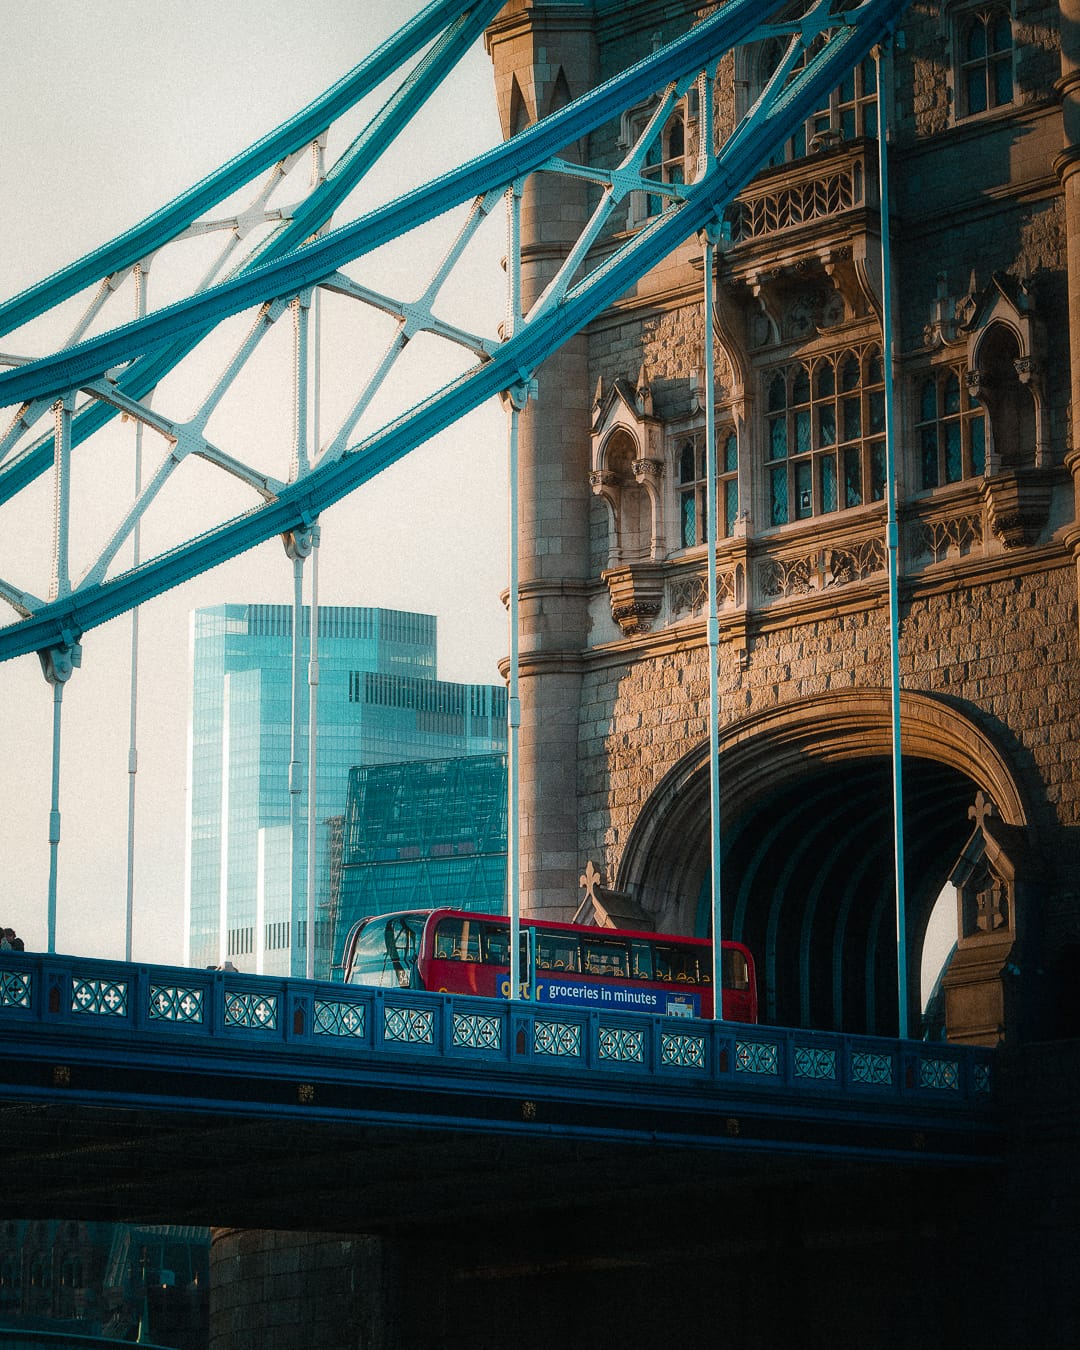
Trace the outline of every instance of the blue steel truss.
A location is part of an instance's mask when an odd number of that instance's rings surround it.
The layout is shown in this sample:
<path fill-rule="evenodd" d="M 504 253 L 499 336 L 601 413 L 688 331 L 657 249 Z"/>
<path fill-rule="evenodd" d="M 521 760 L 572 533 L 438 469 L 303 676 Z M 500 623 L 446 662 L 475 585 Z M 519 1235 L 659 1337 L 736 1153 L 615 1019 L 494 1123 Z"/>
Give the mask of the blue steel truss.
<path fill-rule="evenodd" d="M 718 226 L 724 208 L 849 70 L 889 36 L 907 0 L 812 0 L 799 20 L 763 17 L 761 0 L 731 0 L 676 41 L 502 144 L 422 186 L 330 230 L 329 219 L 503 5 L 499 0 L 469 6 L 437 0 L 321 98 L 149 219 L 0 307 L 0 334 L 13 333 L 98 282 L 84 320 L 60 350 L 34 358 L 0 355 L 0 404 L 16 410 L 9 430 L 0 441 L 0 503 L 8 501 L 49 469 L 56 477 L 53 574 L 45 598 L 0 577 L 0 594 L 20 617 L 0 632 L 0 660 L 33 651 L 66 650 L 87 630 L 270 538 L 308 532 L 320 513 L 493 396 L 527 387 L 539 365 L 686 239 Z M 395 337 L 349 417 L 321 447 L 297 441 L 287 482 L 240 461 L 206 439 L 205 420 L 270 326 L 291 312 L 302 351 L 312 289 L 335 292 L 373 306 L 396 320 Z M 663 130 L 658 114 L 618 168 L 594 169 L 565 163 L 559 151 L 648 98 L 663 111 L 700 79 L 707 87 L 720 57 L 735 46 L 779 33 L 788 39 L 787 53 L 758 102 L 720 148 L 704 143 L 694 182 L 670 194 L 663 211 L 590 268 L 590 250 L 613 209 L 632 191 L 657 188 L 640 173 L 650 144 Z M 481 222 L 538 172 L 584 175 L 600 186 L 600 204 L 555 281 L 531 310 L 492 338 L 465 332 L 433 314 L 436 297 Z M 165 438 L 168 453 L 80 580 L 68 576 L 68 477 L 72 452 L 120 414 Z M 244 481 L 253 493 L 252 509 L 125 571 L 115 563 L 162 486 L 191 453 Z M 231 228 L 231 243 L 187 298 L 87 337 L 107 298 L 130 273 L 139 287 L 148 255 L 215 225 Z M 401 350 L 419 332 L 435 334 L 465 349 L 475 364 L 357 443 L 352 432 Z M 420 298 L 400 302 L 364 286 L 342 270 L 416 229 L 466 207 L 470 214 Z M 149 407 L 150 394 L 224 320 L 253 310 L 249 333 L 195 417 L 180 423 Z M 271 175 L 250 206 L 247 218 L 272 221 L 267 204 L 276 183 L 312 143 L 318 167 L 311 190 L 243 259 L 234 258 L 242 233 L 234 219 L 214 222 L 199 219 L 260 173 Z M 418 62 L 329 172 L 318 159 L 324 129 L 415 57 Z M 297 388 L 308 378 L 301 361 Z"/>

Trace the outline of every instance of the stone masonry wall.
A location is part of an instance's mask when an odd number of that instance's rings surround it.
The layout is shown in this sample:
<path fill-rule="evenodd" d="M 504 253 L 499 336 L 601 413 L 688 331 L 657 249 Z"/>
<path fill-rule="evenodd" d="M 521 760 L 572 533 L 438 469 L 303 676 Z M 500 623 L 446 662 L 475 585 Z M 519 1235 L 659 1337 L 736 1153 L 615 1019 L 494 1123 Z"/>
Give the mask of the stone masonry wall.
<path fill-rule="evenodd" d="M 947 697 L 988 731 L 1021 775 L 1040 825 L 1080 826 L 1080 707 L 1061 693 L 1080 687 L 1075 573 L 1061 566 L 920 598 L 905 606 L 901 645 L 901 676 L 904 689 Z M 585 679 L 580 728 L 581 858 L 595 857 L 607 876 L 615 877 L 626 841 L 646 801 L 670 769 L 708 735 L 707 649 L 700 645 L 615 666 L 595 668 Z M 722 643 L 720 654 L 721 726 L 814 693 L 888 686 L 888 611 L 881 607 L 761 634 L 752 640 L 748 668 L 740 672 L 732 646 Z"/>

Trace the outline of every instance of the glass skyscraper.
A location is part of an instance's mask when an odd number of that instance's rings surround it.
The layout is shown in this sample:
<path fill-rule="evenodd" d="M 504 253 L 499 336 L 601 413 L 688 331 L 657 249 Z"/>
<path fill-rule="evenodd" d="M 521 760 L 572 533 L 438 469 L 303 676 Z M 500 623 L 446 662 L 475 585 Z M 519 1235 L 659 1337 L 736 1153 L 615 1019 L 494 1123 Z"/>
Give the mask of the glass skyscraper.
<path fill-rule="evenodd" d="M 430 908 L 442 905 L 478 912 L 505 912 L 506 896 L 508 781 L 505 753 L 356 767 L 350 771 L 346 807 L 330 881 L 330 918 L 334 954 L 339 959 L 350 927 L 359 919 L 403 908 Z"/>
<path fill-rule="evenodd" d="M 304 820 L 295 851 L 291 848 L 292 607 L 287 605 L 230 604 L 195 611 L 192 622 L 192 698 L 190 726 L 187 963 L 197 965 L 233 964 L 254 973 L 304 975 L 307 966 L 307 811 L 309 609 L 303 611 L 303 677 L 300 688 L 298 761 Z M 319 609 L 315 815 L 317 909 L 325 915 L 328 901 L 330 841 L 345 812 L 350 772 L 355 767 L 499 753 L 506 751 L 506 692 L 503 686 L 448 683 L 437 679 L 435 616 L 377 608 L 326 606 Z M 326 977 L 329 955 L 316 947 L 316 975 Z"/>

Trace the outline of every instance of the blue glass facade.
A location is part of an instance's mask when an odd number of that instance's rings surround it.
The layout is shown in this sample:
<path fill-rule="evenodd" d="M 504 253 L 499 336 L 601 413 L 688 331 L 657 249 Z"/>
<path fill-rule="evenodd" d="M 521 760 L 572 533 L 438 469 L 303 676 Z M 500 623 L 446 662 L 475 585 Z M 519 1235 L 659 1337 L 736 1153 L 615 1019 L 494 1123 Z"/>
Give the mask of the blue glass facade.
<path fill-rule="evenodd" d="M 361 918 L 402 908 L 427 908 L 444 905 L 475 911 L 501 912 L 505 911 L 507 828 L 507 758 L 505 753 L 353 768 L 350 774 L 342 836 L 340 873 L 331 885 L 332 947 L 339 960 L 350 926 Z"/>
<path fill-rule="evenodd" d="M 193 617 L 189 791 L 188 962 L 207 966 L 229 960 L 242 969 L 270 974 L 302 975 L 306 968 L 307 791 L 302 791 L 304 818 L 295 854 L 291 847 L 289 772 L 292 716 L 292 607 L 236 604 L 197 610 Z M 324 913 L 329 896 L 329 821 L 344 815 L 350 772 L 356 766 L 500 753 L 506 746 L 506 690 L 501 686 L 448 683 L 437 679 L 435 616 L 379 608 L 320 607 L 317 648 L 316 901 Z M 299 759 L 303 790 L 307 773 L 309 612 L 304 613 Z M 317 954 L 316 974 L 326 975 L 326 961 Z"/>

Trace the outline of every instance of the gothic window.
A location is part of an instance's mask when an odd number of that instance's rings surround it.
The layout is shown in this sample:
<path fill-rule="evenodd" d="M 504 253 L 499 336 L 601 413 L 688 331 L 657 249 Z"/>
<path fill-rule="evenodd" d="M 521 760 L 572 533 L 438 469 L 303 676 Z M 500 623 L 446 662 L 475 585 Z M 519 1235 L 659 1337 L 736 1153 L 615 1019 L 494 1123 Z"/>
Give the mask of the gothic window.
<path fill-rule="evenodd" d="M 885 427 L 884 374 L 879 347 L 872 344 L 778 367 L 765 373 L 767 520 L 774 526 L 885 499 Z"/>
<path fill-rule="evenodd" d="M 695 90 L 678 103 L 662 127 L 654 136 L 646 151 L 640 172 L 645 180 L 674 188 L 692 180 L 691 149 L 691 127 L 696 115 Z M 635 192 L 631 194 L 629 227 L 633 227 L 661 213 L 671 199 L 670 194 L 659 190 L 655 192 Z M 652 105 L 634 110 L 625 116 L 621 144 L 626 148 L 636 144 L 648 126 L 657 105 Z"/>
<path fill-rule="evenodd" d="M 642 172 L 643 177 L 661 183 L 678 185 L 686 182 L 685 159 L 686 128 L 683 113 L 681 109 L 673 115 L 647 152 Z M 646 195 L 646 205 L 645 216 L 650 217 L 661 213 L 667 199 L 660 193 Z"/>
<path fill-rule="evenodd" d="M 696 431 L 683 438 L 676 447 L 679 514 L 679 547 L 687 548 L 707 542 L 707 479 L 705 438 L 703 432 Z M 732 537 L 739 511 L 738 494 L 738 441 L 734 428 L 729 425 L 717 429 L 716 438 L 717 468 L 718 538 Z"/>
<path fill-rule="evenodd" d="M 928 489 L 984 474 L 985 468 L 985 421 L 983 411 L 970 398 L 961 366 L 950 366 L 923 376 L 918 383 L 918 403 L 915 436 L 918 455 L 921 488 Z"/>
<path fill-rule="evenodd" d="M 959 116 L 972 116 L 1013 102 L 1013 41 L 1011 20 L 1008 5 L 985 5 L 962 12 L 958 18 L 957 39 L 959 83 Z"/>
<path fill-rule="evenodd" d="M 874 137 L 877 133 L 877 73 L 875 60 L 868 56 L 849 72 L 823 105 L 813 112 L 792 137 L 779 146 L 770 159 L 770 164 L 777 165 L 804 157 L 839 140 L 848 141 L 862 137 Z M 762 89 L 768 78 L 780 63 L 785 47 L 775 39 L 764 45 L 761 56 L 759 84 Z"/>
<path fill-rule="evenodd" d="M 988 450 L 999 468 L 1015 468 L 1031 466 L 1036 462 L 1037 446 L 1036 410 L 1030 386 L 1022 378 L 1025 356 L 1015 330 L 1002 323 L 991 323 L 977 347 L 978 371 L 971 371 L 971 378 L 977 381 L 977 395 L 989 420 Z"/>

